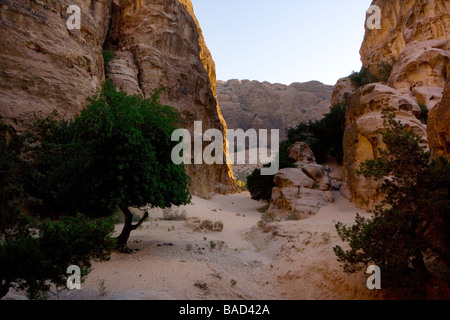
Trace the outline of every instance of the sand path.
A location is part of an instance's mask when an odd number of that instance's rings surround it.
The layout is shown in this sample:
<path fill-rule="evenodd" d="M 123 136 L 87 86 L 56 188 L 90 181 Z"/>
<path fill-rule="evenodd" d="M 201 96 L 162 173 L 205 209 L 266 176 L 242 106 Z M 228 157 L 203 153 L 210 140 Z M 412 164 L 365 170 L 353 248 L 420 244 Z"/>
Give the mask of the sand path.
<path fill-rule="evenodd" d="M 129 246 L 139 250 L 133 254 L 113 253 L 111 261 L 102 263 L 94 263 L 92 271 L 82 286 L 82 290 L 61 293 L 59 299 L 217 299 L 221 300 L 240 299 L 371 299 L 377 297 L 365 287 L 365 278 L 363 274 L 349 276 L 344 275 L 331 248 L 340 242 L 334 228 L 336 221 L 352 223 L 358 210 L 352 204 L 335 193 L 337 201 L 324 208 L 315 216 L 299 221 L 274 222 L 265 228 L 256 227 L 262 215 L 257 211 L 265 204 L 250 199 L 249 192 L 225 196 L 217 195 L 211 201 L 194 197 L 192 205 L 180 208 L 179 212 L 186 211 L 188 221 L 162 221 L 162 210 L 156 209 L 151 212 L 151 220 L 131 235 Z M 224 232 L 197 230 L 195 220 L 223 221 Z"/>

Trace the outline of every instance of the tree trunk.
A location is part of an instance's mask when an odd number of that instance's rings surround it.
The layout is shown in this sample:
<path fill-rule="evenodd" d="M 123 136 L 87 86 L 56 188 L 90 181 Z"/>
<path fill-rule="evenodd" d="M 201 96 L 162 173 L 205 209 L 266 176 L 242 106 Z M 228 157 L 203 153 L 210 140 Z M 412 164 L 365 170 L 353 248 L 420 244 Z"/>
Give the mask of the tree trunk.
<path fill-rule="evenodd" d="M 7 280 L 1 280 L 0 283 L 0 299 L 4 297 L 9 291 L 9 289 L 11 282 Z"/>
<path fill-rule="evenodd" d="M 137 224 L 133 225 L 132 223 L 133 219 L 133 215 L 129 209 L 129 208 L 125 206 L 121 206 L 120 208 L 124 215 L 125 219 L 125 223 L 123 229 L 121 233 L 117 239 L 117 242 L 118 248 L 124 248 L 126 245 L 130 236 L 131 232 L 135 230 L 141 226 L 143 222 L 147 219 L 149 215 L 148 210 L 143 217 Z"/>

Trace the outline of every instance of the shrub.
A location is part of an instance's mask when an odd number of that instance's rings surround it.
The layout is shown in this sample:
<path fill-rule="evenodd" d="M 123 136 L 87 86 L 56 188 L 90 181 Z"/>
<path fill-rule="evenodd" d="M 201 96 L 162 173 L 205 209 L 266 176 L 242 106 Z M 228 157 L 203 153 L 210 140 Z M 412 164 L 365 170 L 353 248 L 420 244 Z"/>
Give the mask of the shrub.
<path fill-rule="evenodd" d="M 387 82 L 390 76 L 393 69 L 393 64 L 395 63 L 394 59 L 392 63 L 386 62 L 380 62 L 377 67 L 377 75 L 372 74 L 368 68 L 364 66 L 361 68 L 360 72 L 353 72 L 349 77 L 353 84 L 357 86 L 358 88 L 368 84 L 380 82 L 385 83 Z"/>
<path fill-rule="evenodd" d="M 337 105 L 332 107 L 330 113 L 326 114 L 322 120 L 306 123 L 301 123 L 295 128 L 290 129 L 288 132 L 288 142 L 289 146 L 299 141 L 305 142 L 309 145 L 315 156 L 318 163 L 323 163 L 327 161 L 328 156 L 334 157 L 340 164 L 343 160 L 343 139 L 345 127 L 345 120 L 346 106 Z"/>
<path fill-rule="evenodd" d="M 218 221 L 214 222 L 210 220 L 205 220 L 201 222 L 200 229 L 207 230 L 215 232 L 222 232 L 224 228 L 224 225 L 222 221 Z"/>
<path fill-rule="evenodd" d="M 379 190 L 386 195 L 383 205 L 376 208 L 374 218 L 368 219 L 358 216 L 353 226 L 348 227 L 339 222 L 336 227 L 340 238 L 349 244 L 350 249 L 345 251 L 339 246 L 333 248 L 346 273 L 353 273 L 373 263 L 380 267 L 383 275 L 384 287 L 421 289 L 430 279 L 431 275 L 425 264 L 425 255 L 437 257 L 450 266 L 450 196 L 449 192 L 450 178 L 450 165 L 446 158 L 430 162 L 429 155 L 423 146 L 421 138 L 410 129 L 394 120 L 394 114 L 385 113 L 385 125 L 390 129 L 383 134 L 383 140 L 386 145 L 386 150 L 380 150 L 379 158 L 365 162 L 361 166 L 358 172 L 368 178 L 383 179 L 383 183 Z"/>
<path fill-rule="evenodd" d="M 114 53 L 109 50 L 104 50 L 103 52 L 102 50 L 103 61 L 104 59 L 105 72 L 105 74 L 108 69 L 108 63 L 115 59 L 115 57 Z"/>
<path fill-rule="evenodd" d="M 81 269 L 83 279 L 90 270 L 90 259 L 106 260 L 114 243 L 110 236 L 114 228 L 110 221 L 92 220 L 79 216 L 52 222 L 48 220 L 41 221 L 24 215 L 24 210 L 30 214 L 30 210 L 38 201 L 25 192 L 24 185 L 27 181 L 27 174 L 33 165 L 24 160 L 33 150 L 26 142 L 28 138 L 32 141 L 30 132 L 19 137 L 12 128 L 0 123 L 0 246 L 0 298 L 7 294 L 11 287 L 26 290 L 30 298 L 45 298 L 51 284 L 57 287 L 65 287 L 66 269 L 71 265 L 78 265 Z"/>
<path fill-rule="evenodd" d="M 168 208 L 163 210 L 163 219 L 169 221 L 185 221 L 187 218 L 187 214 L 185 210 L 184 210 L 180 213 L 172 208 Z"/>
<path fill-rule="evenodd" d="M 423 124 L 427 124 L 428 120 L 428 117 L 429 111 L 426 105 L 421 105 L 423 104 L 419 105 L 421 110 L 421 115 L 420 113 L 419 119 Z"/>

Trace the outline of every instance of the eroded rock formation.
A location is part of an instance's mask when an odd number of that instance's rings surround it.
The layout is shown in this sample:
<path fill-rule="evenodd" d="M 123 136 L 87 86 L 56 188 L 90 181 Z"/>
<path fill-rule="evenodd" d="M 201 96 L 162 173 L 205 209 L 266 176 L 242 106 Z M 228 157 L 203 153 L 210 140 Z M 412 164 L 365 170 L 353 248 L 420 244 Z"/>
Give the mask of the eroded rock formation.
<path fill-rule="evenodd" d="M 115 58 L 107 65 L 108 75 L 120 89 L 128 93 L 149 97 L 155 88 L 166 87 L 161 96 L 162 103 L 174 106 L 182 115 L 182 127 L 193 131 L 194 121 L 203 121 L 203 131 L 211 128 L 220 129 L 226 136 L 226 126 L 216 99 L 215 65 L 205 43 L 190 0 L 82 0 L 76 1 L 81 8 L 81 30 L 68 30 L 66 24 L 68 18 L 67 9 L 74 2 L 67 0 L 16 1 L 0 0 L 2 36 L 0 40 L 0 118 L 20 130 L 38 117 L 46 114 L 55 109 L 65 118 L 72 118 L 86 105 L 88 97 L 95 93 L 105 78 L 105 69 L 102 53 L 104 49 L 110 50 Z M 188 165 L 187 170 L 192 179 L 192 194 L 206 198 L 216 192 L 224 193 L 235 191 L 235 185 L 231 168 L 226 165 Z"/>
<path fill-rule="evenodd" d="M 448 126 L 445 122 L 448 99 L 442 99 L 445 85 L 448 81 L 450 74 L 450 2 L 445 0 L 422 1 L 418 0 L 396 0 L 390 1 L 375 0 L 371 3 L 381 8 L 381 30 L 376 29 L 370 30 L 366 27 L 366 34 L 360 51 L 362 63 L 375 75 L 382 63 L 392 64 L 392 70 L 386 84 L 373 84 L 367 85 L 353 92 L 347 80 L 341 79 L 335 87 L 334 101 L 341 101 L 345 95 L 349 98 L 349 107 L 347 112 L 344 142 L 344 165 L 343 174 L 344 184 L 343 193 L 364 208 L 372 208 L 383 197 L 376 192 L 377 183 L 357 175 L 355 171 L 363 161 L 377 157 L 379 148 L 384 148 L 380 133 L 385 130 L 381 112 L 388 107 L 394 108 L 398 120 L 410 127 L 423 138 L 427 139 L 427 128 L 418 119 L 421 104 L 431 110 L 429 131 L 431 149 L 436 149 L 438 153 L 445 153 L 448 148 Z"/>
<path fill-rule="evenodd" d="M 333 195 L 331 191 L 332 187 L 332 182 L 329 174 L 332 169 L 327 166 L 318 165 L 315 160 L 315 156 L 307 144 L 302 142 L 298 142 L 289 148 L 289 156 L 296 161 L 296 168 L 288 168 L 282 169 L 275 175 L 274 182 L 276 186 L 272 192 L 271 204 L 268 211 L 279 218 L 286 219 L 292 218 L 303 219 L 316 214 L 323 207 L 334 201 Z"/>
<path fill-rule="evenodd" d="M 386 130 L 382 113 L 384 109 L 389 107 L 393 109 L 396 114 L 396 120 L 406 125 L 414 130 L 419 135 L 426 139 L 426 127 L 414 116 L 420 114 L 420 108 L 414 100 L 387 86 L 377 83 L 363 86 L 350 96 L 350 101 L 346 115 L 346 128 L 344 136 L 344 158 L 343 179 L 345 182 L 343 190 L 343 194 L 352 199 L 360 206 L 366 208 L 372 208 L 382 200 L 382 195 L 377 193 L 377 189 L 379 182 L 364 178 L 356 173 L 357 170 L 362 162 L 375 159 L 379 153 L 379 149 L 385 148 L 382 139 L 382 132 Z"/>
<path fill-rule="evenodd" d="M 258 129 L 280 129 L 280 139 L 283 140 L 286 136 L 286 130 L 301 122 L 306 122 L 312 120 L 318 120 L 322 118 L 324 114 L 328 113 L 331 101 L 332 87 L 315 81 L 304 83 L 294 83 L 288 86 L 280 84 L 272 84 L 268 82 L 263 82 L 244 80 L 230 80 L 226 82 L 220 81 L 217 82 L 217 93 L 220 106 L 229 128 L 247 130 L 251 128 Z"/>

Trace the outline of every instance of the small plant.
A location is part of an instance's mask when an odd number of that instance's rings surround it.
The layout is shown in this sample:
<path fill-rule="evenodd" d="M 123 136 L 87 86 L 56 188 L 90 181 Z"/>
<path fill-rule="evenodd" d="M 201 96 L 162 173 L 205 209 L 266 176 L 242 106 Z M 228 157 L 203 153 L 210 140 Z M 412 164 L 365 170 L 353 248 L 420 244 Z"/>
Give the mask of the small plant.
<path fill-rule="evenodd" d="M 247 182 L 240 180 L 239 181 L 238 179 L 237 184 L 240 190 L 245 191 L 247 190 Z"/>
<path fill-rule="evenodd" d="M 421 104 L 419 106 L 421 110 L 421 115 L 420 113 L 419 119 L 423 124 L 427 124 L 428 120 L 428 117 L 429 111 L 426 105 Z"/>
<path fill-rule="evenodd" d="M 270 206 L 270 203 L 268 203 L 268 204 L 258 209 L 258 212 L 261 213 L 266 213 Z"/>
<path fill-rule="evenodd" d="M 105 74 L 107 70 L 108 72 L 108 66 L 109 62 L 110 62 L 115 59 L 115 57 L 114 53 L 109 50 L 105 50 L 102 52 L 103 60 L 104 60 L 105 72 Z"/>
<path fill-rule="evenodd" d="M 222 221 L 218 221 L 214 222 L 210 220 L 205 220 L 203 221 L 202 221 L 200 226 L 199 229 L 212 231 L 215 232 L 222 232 L 224 228 L 224 225 Z"/>
<path fill-rule="evenodd" d="M 322 235 L 322 239 L 324 244 L 328 244 L 330 242 L 331 238 L 331 234 L 329 233 L 323 233 Z"/>
<path fill-rule="evenodd" d="M 168 208 L 170 209 L 164 209 L 163 212 L 163 220 L 170 221 L 183 221 L 187 220 L 187 214 L 185 210 L 184 210 L 180 213 L 179 211 L 172 208 Z"/>
<path fill-rule="evenodd" d="M 299 214 L 293 211 L 291 211 L 289 216 L 288 219 L 288 220 L 292 221 L 296 221 L 300 220 L 300 218 Z"/>
<path fill-rule="evenodd" d="M 237 285 L 237 281 L 233 279 L 231 279 L 230 283 L 232 287 L 235 287 Z"/>
<path fill-rule="evenodd" d="M 273 222 L 277 221 L 277 219 L 274 213 L 266 213 L 262 215 L 261 221 L 266 222 Z"/>

